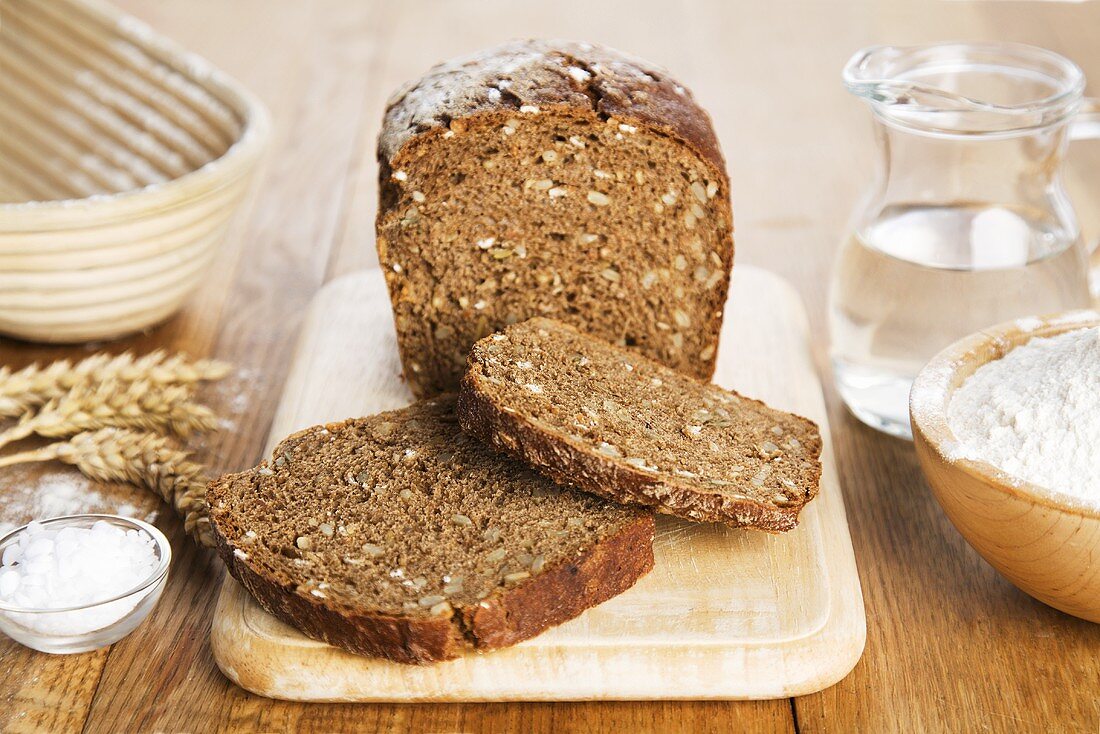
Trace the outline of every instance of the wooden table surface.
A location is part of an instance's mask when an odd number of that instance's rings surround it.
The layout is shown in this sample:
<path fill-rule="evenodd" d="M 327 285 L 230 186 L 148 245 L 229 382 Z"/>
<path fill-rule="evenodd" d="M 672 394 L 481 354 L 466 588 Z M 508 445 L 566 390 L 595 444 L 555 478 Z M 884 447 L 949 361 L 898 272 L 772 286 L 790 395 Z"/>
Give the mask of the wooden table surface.
<path fill-rule="evenodd" d="M 198 454 L 215 472 L 247 467 L 259 459 L 304 307 L 321 284 L 339 274 L 375 263 L 373 232 L 376 193 L 374 143 L 387 93 L 439 59 L 519 36 L 573 37 L 605 42 L 662 63 L 690 86 L 713 115 L 733 180 L 738 262 L 766 266 L 795 282 L 810 309 L 867 612 L 868 636 L 864 658 L 843 682 L 819 694 L 771 702 L 422 705 L 303 705 L 260 699 L 232 686 L 216 669 L 206 636 L 224 568 L 214 554 L 191 545 L 167 509 L 156 516 L 177 550 L 169 585 L 157 610 L 140 629 L 110 649 L 76 656 L 46 656 L 0 639 L 0 731 L 524 731 L 1096 731 L 1100 725 L 1100 627 L 1067 617 L 1033 601 L 1000 578 L 962 541 L 932 499 L 909 443 L 879 435 L 848 417 L 829 382 L 824 307 L 831 257 L 873 162 L 868 112 L 839 86 L 839 70 L 850 54 L 864 45 L 955 39 L 1004 39 L 1043 45 L 1072 57 L 1100 81 L 1100 5 L 1041 2 L 876 2 L 671 0 L 516 2 L 501 0 L 312 0 L 123 0 L 123 7 L 239 78 L 266 101 L 276 122 L 271 153 L 255 194 L 203 289 L 182 315 L 148 334 L 106 346 L 112 350 L 164 347 L 228 359 L 239 367 L 231 379 L 207 393 L 231 424 Z M 156 512 L 157 502 L 132 490 L 83 484 L 50 466 L 50 496 L 32 497 L 38 472 L 0 473 L 0 522 L 19 523 L 80 487 L 90 508 Z M 1100 221 L 1099 171 L 1100 153 L 1082 146 L 1070 171 L 1077 206 L 1094 234 Z M 0 340 L 0 365 L 86 354 L 83 348 L 41 348 Z"/>

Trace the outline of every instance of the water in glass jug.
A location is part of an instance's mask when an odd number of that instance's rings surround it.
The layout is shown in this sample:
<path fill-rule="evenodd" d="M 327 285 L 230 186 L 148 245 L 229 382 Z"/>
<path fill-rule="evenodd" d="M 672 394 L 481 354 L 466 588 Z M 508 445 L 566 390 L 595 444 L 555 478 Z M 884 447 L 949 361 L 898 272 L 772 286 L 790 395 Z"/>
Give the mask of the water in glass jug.
<path fill-rule="evenodd" d="M 1092 136 L 1100 126 L 1096 103 L 1083 99 L 1084 78 L 1080 69 L 1067 59 L 1042 49 L 1012 44 L 941 44 L 917 47 L 875 47 L 857 53 L 843 70 L 846 87 L 871 105 L 879 154 L 876 177 L 858 208 L 835 261 L 829 307 L 832 361 L 839 392 L 853 413 L 870 426 L 909 438 L 908 395 L 916 372 L 937 352 L 962 336 L 1005 320 L 1090 306 L 1088 256 L 1061 181 L 1060 164 L 1068 138 Z"/>

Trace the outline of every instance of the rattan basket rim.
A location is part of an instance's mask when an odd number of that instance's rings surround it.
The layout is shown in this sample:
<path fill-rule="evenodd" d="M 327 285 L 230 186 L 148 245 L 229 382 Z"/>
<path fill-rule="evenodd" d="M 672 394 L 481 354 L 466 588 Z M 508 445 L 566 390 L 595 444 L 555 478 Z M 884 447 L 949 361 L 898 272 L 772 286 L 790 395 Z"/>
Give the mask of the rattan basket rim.
<path fill-rule="evenodd" d="M 121 36 L 182 75 L 201 85 L 240 116 L 243 122 L 241 134 L 222 155 L 198 168 L 169 181 L 124 191 L 79 198 L 21 202 L 0 202 L 0 228 L 8 232 L 52 231 L 92 226 L 105 222 L 150 217 L 172 208 L 186 205 L 218 191 L 239 177 L 248 175 L 255 160 L 262 154 L 270 134 L 271 125 L 269 113 L 262 102 L 232 77 L 156 32 L 143 23 L 101 0 L 69 0 L 104 23 L 113 26 Z"/>

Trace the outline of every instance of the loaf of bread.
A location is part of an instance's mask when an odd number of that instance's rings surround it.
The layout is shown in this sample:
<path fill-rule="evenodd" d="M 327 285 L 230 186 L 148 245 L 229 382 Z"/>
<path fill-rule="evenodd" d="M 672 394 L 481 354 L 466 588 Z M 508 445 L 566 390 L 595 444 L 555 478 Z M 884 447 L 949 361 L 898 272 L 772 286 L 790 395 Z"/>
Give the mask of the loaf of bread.
<path fill-rule="evenodd" d="M 476 343 L 457 404 L 462 427 L 474 436 L 541 470 L 549 477 L 611 499 L 694 520 L 713 521 L 776 532 L 793 529 L 803 506 L 815 496 L 821 474 L 821 438 L 815 423 L 685 375 L 552 320 L 534 318 Z"/>
<path fill-rule="evenodd" d="M 426 663 L 453 658 L 465 652 L 503 647 L 528 638 L 628 589 L 652 567 L 653 516 L 582 493 L 561 488 L 533 471 L 498 454 L 460 431 L 450 395 L 392 412 L 306 429 L 279 443 L 271 460 L 252 470 L 223 477 L 208 486 L 209 511 L 219 550 L 231 573 L 268 612 L 312 637 L 354 652 L 406 663 Z"/>
<path fill-rule="evenodd" d="M 539 316 L 556 318 L 704 380 L 712 376 L 733 255 L 731 200 L 723 158 L 709 118 L 685 88 L 652 64 L 591 44 L 531 40 L 515 42 L 438 66 L 397 93 L 388 105 L 379 142 L 380 185 L 376 244 L 391 296 L 404 373 L 415 395 L 423 396 L 457 388 L 470 346 L 478 339 L 512 323 Z"/>

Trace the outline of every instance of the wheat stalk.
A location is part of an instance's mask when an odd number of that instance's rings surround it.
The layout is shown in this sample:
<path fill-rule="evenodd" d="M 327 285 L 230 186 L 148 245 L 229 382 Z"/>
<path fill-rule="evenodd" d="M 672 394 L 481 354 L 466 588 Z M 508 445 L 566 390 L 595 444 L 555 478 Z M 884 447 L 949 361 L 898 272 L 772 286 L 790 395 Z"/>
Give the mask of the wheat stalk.
<path fill-rule="evenodd" d="M 168 438 L 151 433 L 112 428 L 106 428 L 93 432 L 82 432 L 65 441 L 52 443 L 42 448 L 0 457 L 0 467 L 23 463 L 57 460 L 73 465 L 86 475 L 97 481 L 123 481 L 149 488 L 171 505 L 183 519 L 185 530 L 206 546 L 214 545 L 205 496 L 207 480 L 201 466 L 189 460 L 187 453 L 174 447 Z"/>
<path fill-rule="evenodd" d="M 192 360 L 182 355 L 169 355 L 162 350 L 157 350 L 137 358 L 129 352 L 116 356 L 96 354 L 74 364 L 67 360 L 57 361 L 44 366 L 34 364 L 15 372 L 5 367 L 0 369 L 0 417 L 15 417 L 25 414 L 29 410 L 64 395 L 69 390 L 81 383 L 120 382 L 133 382 L 142 381 L 155 385 L 189 385 L 197 382 L 222 379 L 228 374 L 230 366 L 223 362 L 204 359 Z"/>
<path fill-rule="evenodd" d="M 184 438 L 195 432 L 213 429 L 218 424 L 215 414 L 207 408 L 190 401 L 190 386 L 154 384 L 148 381 L 126 382 L 112 380 L 101 383 L 78 383 L 60 397 L 50 400 L 36 412 L 29 412 L 15 425 L 0 434 L 0 447 L 32 435 L 48 437 L 63 437 L 104 427 L 135 428 L 147 430 L 171 430 Z"/>

